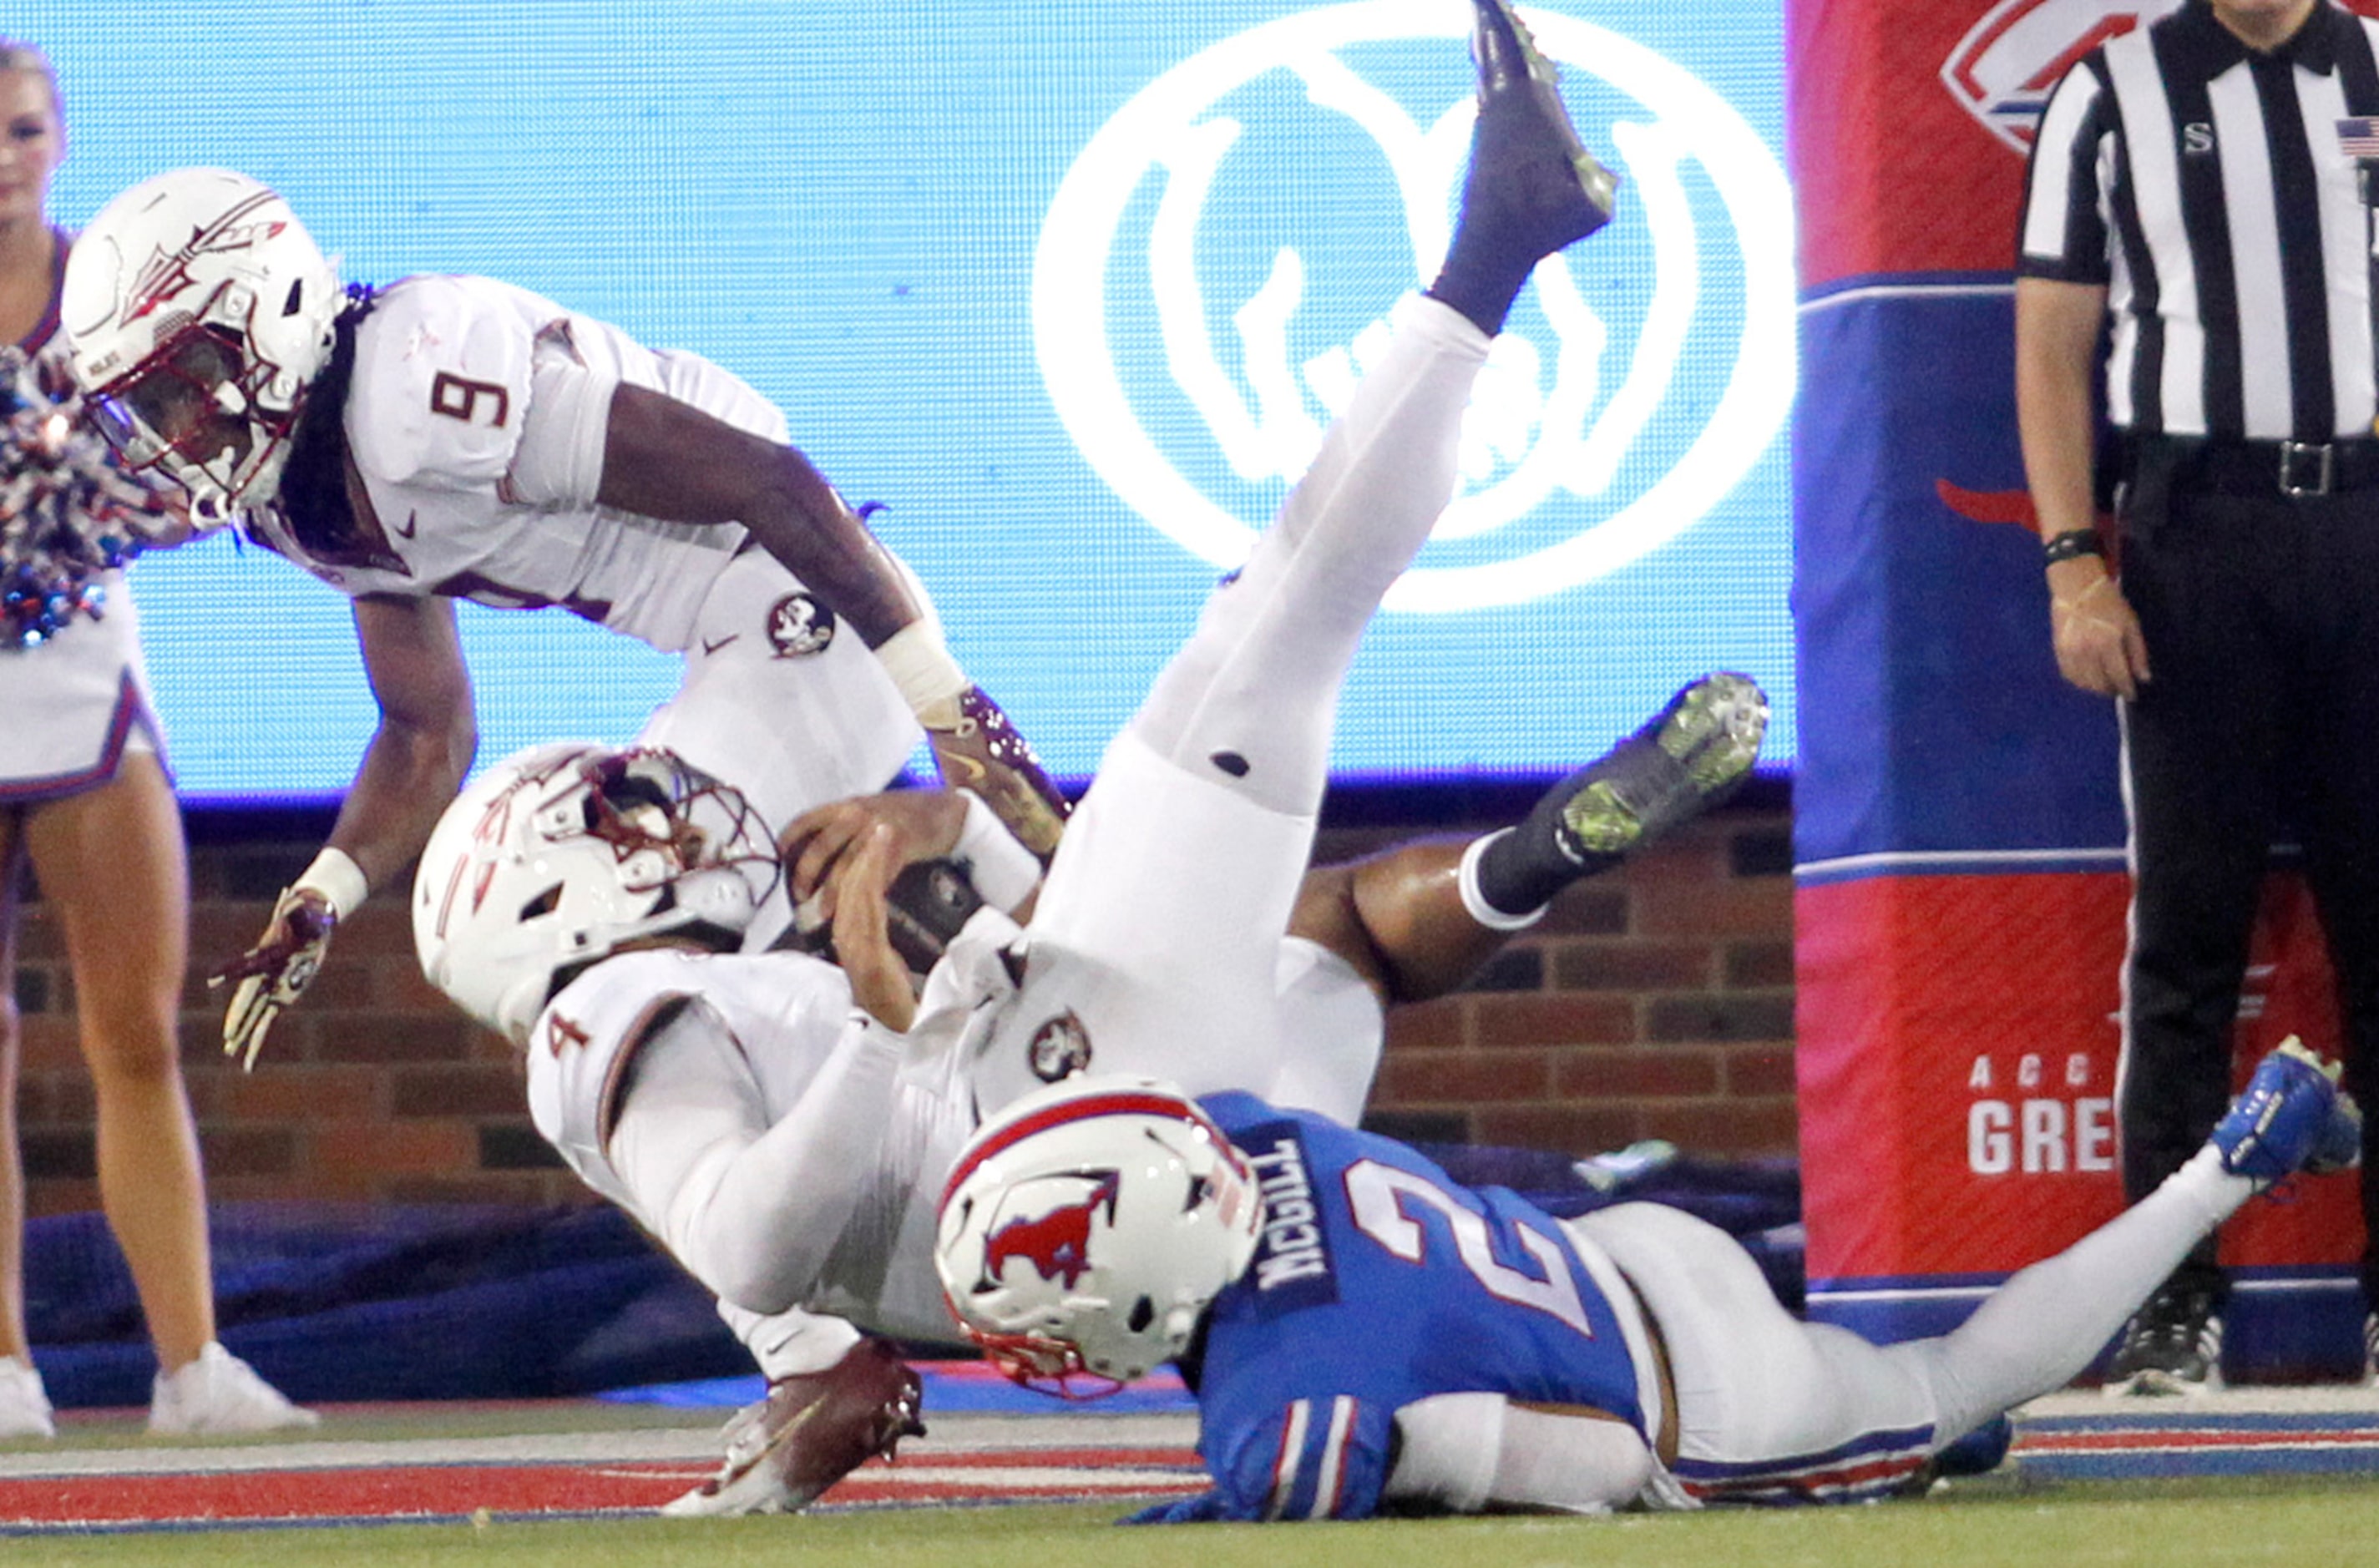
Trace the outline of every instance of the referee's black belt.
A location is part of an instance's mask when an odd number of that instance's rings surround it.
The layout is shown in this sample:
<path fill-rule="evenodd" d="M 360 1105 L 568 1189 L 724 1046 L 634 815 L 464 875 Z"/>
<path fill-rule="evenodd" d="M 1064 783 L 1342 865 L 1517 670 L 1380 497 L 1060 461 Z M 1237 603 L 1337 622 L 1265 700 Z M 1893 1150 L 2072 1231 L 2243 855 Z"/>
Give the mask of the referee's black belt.
<path fill-rule="evenodd" d="M 2360 438 L 2322 442 L 2147 436 L 2134 441 L 2133 471 L 2163 468 L 2172 492 L 2257 498 L 2305 498 L 2379 488 L 2379 439 Z"/>

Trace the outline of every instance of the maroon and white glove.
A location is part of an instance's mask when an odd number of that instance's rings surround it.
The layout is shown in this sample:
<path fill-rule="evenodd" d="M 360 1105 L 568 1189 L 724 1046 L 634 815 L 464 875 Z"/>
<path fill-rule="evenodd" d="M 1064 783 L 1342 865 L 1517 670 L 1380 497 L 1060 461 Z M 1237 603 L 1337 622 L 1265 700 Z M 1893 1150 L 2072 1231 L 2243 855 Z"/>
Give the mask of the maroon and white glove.
<path fill-rule="evenodd" d="M 239 1057 L 244 1070 L 250 1070 L 272 1026 L 282 1011 L 294 1004 L 318 975 L 337 922 L 361 903 L 368 891 L 363 873 L 344 851 L 326 847 L 296 883 L 282 891 L 259 944 L 210 976 L 210 988 L 235 982 L 222 1031 L 225 1055 Z"/>
<path fill-rule="evenodd" d="M 985 802 L 1012 834 L 1045 864 L 1054 853 L 1070 806 L 1007 715 L 980 687 L 970 682 L 928 621 L 920 621 L 900 630 L 874 651 L 924 730 L 945 785 L 974 793 Z"/>
<path fill-rule="evenodd" d="M 923 1436 L 921 1381 L 886 1341 L 863 1338 L 829 1369 L 775 1380 L 764 1399 L 741 1410 L 726 1427 L 727 1454 L 719 1475 L 663 1507 L 662 1514 L 675 1516 L 712 1516 L 798 1512 L 871 1456 L 892 1460 L 903 1437 Z"/>
<path fill-rule="evenodd" d="M 945 784 L 972 792 L 984 800 L 1011 834 L 1045 863 L 1054 853 L 1071 805 L 1043 767 L 1032 748 L 1003 711 L 979 686 L 970 686 L 957 696 L 918 714 Z"/>

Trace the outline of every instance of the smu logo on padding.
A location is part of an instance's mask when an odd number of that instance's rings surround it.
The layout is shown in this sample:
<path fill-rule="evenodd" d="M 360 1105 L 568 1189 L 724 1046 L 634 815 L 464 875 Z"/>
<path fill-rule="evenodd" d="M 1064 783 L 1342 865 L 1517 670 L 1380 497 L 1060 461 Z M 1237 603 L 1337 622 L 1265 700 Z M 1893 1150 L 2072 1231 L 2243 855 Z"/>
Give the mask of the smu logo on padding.
<path fill-rule="evenodd" d="M 2020 152 L 2028 149 L 2049 92 L 2075 61 L 2107 40 L 2153 21 L 2177 8 L 2181 0 L 1999 0 L 1974 24 L 1941 67 L 1941 79 L 1954 98 L 2008 146 Z"/>

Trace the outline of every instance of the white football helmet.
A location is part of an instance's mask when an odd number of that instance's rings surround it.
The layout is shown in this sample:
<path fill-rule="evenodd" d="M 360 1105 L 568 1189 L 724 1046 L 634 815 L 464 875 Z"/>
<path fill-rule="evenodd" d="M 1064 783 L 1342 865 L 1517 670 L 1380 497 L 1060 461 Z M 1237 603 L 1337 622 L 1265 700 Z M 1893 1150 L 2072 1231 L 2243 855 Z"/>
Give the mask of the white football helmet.
<path fill-rule="evenodd" d="M 188 489 L 201 519 L 215 522 L 272 498 L 308 387 L 328 361 L 342 296 L 336 273 L 283 199 L 255 179 L 225 169 L 189 168 L 153 176 L 114 198 L 76 238 L 66 271 L 60 308 L 71 366 L 94 416 L 130 468 L 155 467 Z"/>
<path fill-rule="evenodd" d="M 421 858 L 413 893 L 414 935 L 425 977 L 477 1020 L 521 1043 L 566 971 L 603 957 L 631 940 L 700 925 L 740 935 L 775 885 L 780 871 L 769 831 L 741 794 L 658 748 L 613 749 L 574 741 L 533 748 L 497 764 L 460 794 L 441 818 Z"/>
<path fill-rule="evenodd" d="M 941 1199 L 936 1260 L 948 1300 L 963 1329 L 1009 1377 L 1021 1383 L 1069 1395 L 1110 1392 L 1183 1351 L 1208 1303 L 1250 1266 L 1261 1223 L 1261 1194 L 1246 1159 L 1205 1114 L 1170 1084 L 1128 1077 L 1076 1077 L 1019 1099 L 981 1128 L 958 1156 Z M 1085 1371 L 1106 1385 L 1076 1386 Z"/>

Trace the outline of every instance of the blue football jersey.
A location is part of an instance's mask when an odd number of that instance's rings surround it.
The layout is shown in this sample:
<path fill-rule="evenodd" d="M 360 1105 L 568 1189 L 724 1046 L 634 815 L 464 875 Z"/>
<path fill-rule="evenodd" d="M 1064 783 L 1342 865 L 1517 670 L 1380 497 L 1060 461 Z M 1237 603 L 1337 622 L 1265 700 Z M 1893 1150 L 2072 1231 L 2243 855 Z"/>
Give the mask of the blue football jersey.
<path fill-rule="evenodd" d="M 1559 1223 L 1505 1188 L 1467 1189 L 1408 1147 L 1307 1114 L 1276 1109 L 1244 1093 L 1221 1093 L 1200 1102 L 1251 1163 L 1264 1199 L 1264 1226 L 1251 1268 L 1214 1301 L 1197 1376 L 1202 1453 L 1215 1486 L 1207 1495 L 1148 1511 L 1145 1520 L 1365 1517 L 1376 1512 L 1390 1466 L 1395 1410 L 1430 1394 L 1490 1392 L 1516 1400 L 1607 1410 L 1644 1430 L 1637 1370 L 1612 1305 Z"/>

